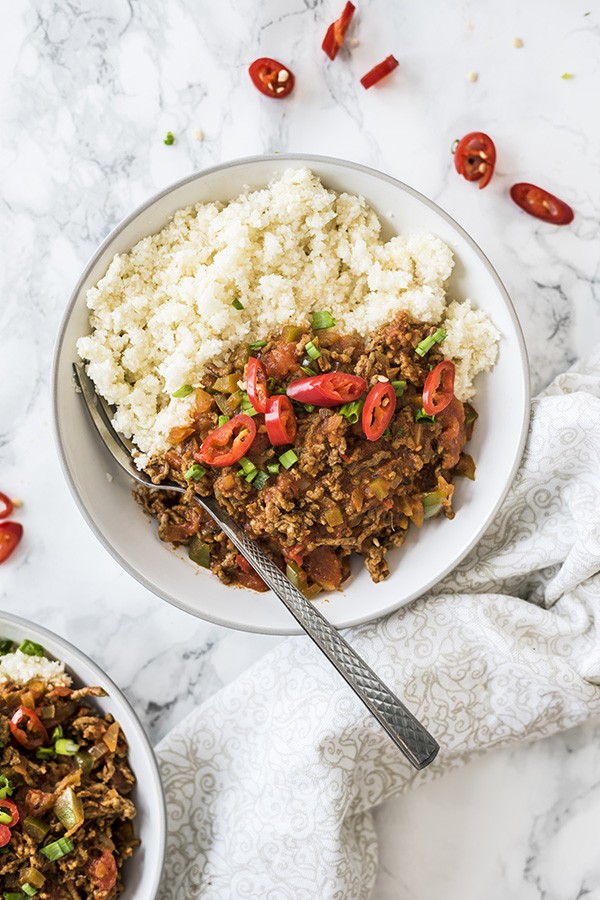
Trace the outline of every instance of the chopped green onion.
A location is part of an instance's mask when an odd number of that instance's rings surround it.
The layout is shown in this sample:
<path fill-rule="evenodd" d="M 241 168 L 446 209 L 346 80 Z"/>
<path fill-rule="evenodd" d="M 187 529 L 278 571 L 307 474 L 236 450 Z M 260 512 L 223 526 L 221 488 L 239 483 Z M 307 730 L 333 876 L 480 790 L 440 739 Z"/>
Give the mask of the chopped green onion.
<path fill-rule="evenodd" d="M 252 342 L 248 345 L 250 350 L 255 350 L 260 349 L 265 346 L 267 342 L 263 340 L 258 340 L 253 342 Z"/>
<path fill-rule="evenodd" d="M 205 568 L 210 568 L 210 546 L 205 542 L 195 533 L 190 540 L 188 551 L 188 555 L 191 560 L 198 565 Z"/>
<path fill-rule="evenodd" d="M 194 463 L 186 472 L 184 476 L 185 480 L 189 482 L 191 480 L 195 481 L 199 481 L 206 473 L 206 469 L 201 465 Z"/>
<path fill-rule="evenodd" d="M 310 340 L 305 346 L 305 350 L 308 355 L 311 359 L 316 360 L 320 358 L 322 354 L 315 344 Z"/>
<path fill-rule="evenodd" d="M 300 366 L 301 371 L 308 376 L 315 376 L 316 372 L 312 369 L 306 366 Z"/>
<path fill-rule="evenodd" d="M 246 475 L 245 480 L 246 482 L 250 483 L 258 476 L 259 472 L 259 470 L 255 468 Z"/>
<path fill-rule="evenodd" d="M 49 861 L 55 861 L 60 859 L 70 853 L 74 848 L 73 842 L 68 838 L 62 837 L 55 841 L 40 849 L 40 853 L 46 857 Z"/>
<path fill-rule="evenodd" d="M 13 786 L 9 778 L 5 775 L 0 775 L 0 799 L 3 799 L 7 797 L 12 795 L 13 791 Z"/>
<path fill-rule="evenodd" d="M 60 724 L 53 729 L 51 738 L 53 742 L 65 736 L 61 725 Z"/>
<path fill-rule="evenodd" d="M 69 739 L 60 738 L 62 739 L 57 740 L 55 744 L 55 750 L 58 755 L 69 756 L 73 756 L 80 750 L 80 745 Z"/>
<path fill-rule="evenodd" d="M 312 323 L 312 327 L 315 331 L 327 329 L 337 324 L 331 314 L 327 311 L 319 311 L 313 312 Z"/>
<path fill-rule="evenodd" d="M 230 417 L 226 415 L 219 415 L 218 420 L 218 427 L 220 427 L 227 423 L 230 419 Z"/>
<path fill-rule="evenodd" d="M 170 131 L 168 131 L 164 139 L 163 143 L 168 146 L 172 145 L 174 143 L 175 139 L 173 133 Z"/>
<path fill-rule="evenodd" d="M 360 419 L 365 400 L 358 400 L 343 404 L 339 409 L 339 413 L 346 418 L 347 418 L 350 424 L 356 424 Z"/>
<path fill-rule="evenodd" d="M 27 882 L 21 885 L 21 891 L 27 895 L 27 896 L 32 897 L 37 894 L 37 889 L 33 887 Z"/>
<path fill-rule="evenodd" d="M 56 756 L 54 748 L 38 748 L 36 751 L 36 758 L 43 760 L 53 759 Z"/>
<path fill-rule="evenodd" d="M 237 298 L 233 300 L 232 305 L 235 309 L 239 310 L 243 310 L 244 306 L 239 299 L 237 299 Z"/>
<path fill-rule="evenodd" d="M 14 648 L 14 642 L 8 639 L 0 639 L 0 656 L 8 654 L 12 652 Z"/>
<path fill-rule="evenodd" d="M 427 352 L 437 343 L 442 342 L 447 336 L 446 330 L 442 328 L 438 328 L 432 335 L 430 335 L 418 344 L 414 351 L 421 357 L 424 357 Z"/>
<path fill-rule="evenodd" d="M 401 397 L 404 393 L 406 389 L 406 380 L 400 380 L 398 381 L 392 381 L 391 384 L 394 389 L 395 393 L 397 397 Z"/>
<path fill-rule="evenodd" d="M 12 815 L 0 811 L 0 824 L 6 824 L 12 821 Z"/>
<path fill-rule="evenodd" d="M 23 895 L 22 892 L 5 892 L 3 895 L 4 900 L 22 900 Z"/>
<path fill-rule="evenodd" d="M 257 475 L 253 482 L 253 486 L 258 490 L 261 490 L 265 485 L 269 479 L 269 473 L 261 470 L 257 474 Z"/>
<path fill-rule="evenodd" d="M 187 396 L 193 392 L 193 387 L 187 384 L 185 384 L 175 391 L 172 395 L 175 398 L 183 398 Z"/>
<path fill-rule="evenodd" d="M 415 412 L 415 422 L 423 421 L 432 423 L 436 420 L 434 416 L 430 416 L 425 412 L 423 408 Z"/>
<path fill-rule="evenodd" d="M 561 79 L 566 80 L 570 80 L 574 78 L 574 77 L 573 73 L 566 72 L 561 75 Z"/>
<path fill-rule="evenodd" d="M 246 475 L 256 469 L 256 467 L 254 463 L 246 457 L 244 455 L 239 461 L 241 467 L 243 471 Z"/>
<path fill-rule="evenodd" d="M 311 404 L 304 404 L 303 407 L 307 412 L 311 413 L 315 411 L 316 407 L 315 405 Z"/>
<path fill-rule="evenodd" d="M 246 392 L 242 392 L 242 396 L 240 406 L 245 414 L 252 417 L 258 414 L 257 410 L 255 409 Z"/>
<path fill-rule="evenodd" d="M 50 829 L 50 825 L 34 817 L 26 817 L 23 821 L 23 829 L 30 837 L 38 843 L 40 843 L 44 840 Z"/>
<path fill-rule="evenodd" d="M 280 464 L 277 462 L 271 462 L 267 463 L 267 471 L 271 474 L 278 474 L 280 469 Z"/>
<path fill-rule="evenodd" d="M 291 468 L 298 460 L 298 456 L 296 454 L 293 450 L 288 450 L 278 458 L 280 462 L 286 470 Z"/>
<path fill-rule="evenodd" d="M 44 656 L 44 648 L 40 645 L 29 640 L 24 640 L 19 647 L 19 651 L 26 655 L 31 656 Z"/>

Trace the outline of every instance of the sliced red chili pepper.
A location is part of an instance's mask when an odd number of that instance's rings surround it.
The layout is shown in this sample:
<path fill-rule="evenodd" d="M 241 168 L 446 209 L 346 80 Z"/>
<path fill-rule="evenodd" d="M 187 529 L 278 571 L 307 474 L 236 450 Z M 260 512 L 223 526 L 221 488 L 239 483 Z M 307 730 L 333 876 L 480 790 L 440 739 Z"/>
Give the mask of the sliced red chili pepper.
<path fill-rule="evenodd" d="M 299 402 L 326 407 L 333 407 L 357 400 L 365 391 L 367 387 L 366 381 L 362 377 L 341 372 L 333 372 L 291 381 L 287 389 L 288 396 Z"/>
<path fill-rule="evenodd" d="M 20 817 L 19 811 L 15 803 L 7 798 L 0 799 L 0 812 L 5 812 L 11 815 L 11 821 L 7 823 L 3 823 L 9 828 L 13 828 L 19 821 Z"/>
<path fill-rule="evenodd" d="M 455 364 L 448 360 L 444 360 L 435 366 L 427 376 L 423 390 L 423 409 L 427 415 L 434 415 L 440 412 L 450 404 L 454 395 Z"/>
<path fill-rule="evenodd" d="M 276 395 L 269 398 L 265 417 L 265 423 L 269 439 L 273 447 L 292 443 L 296 437 L 297 429 L 297 421 L 291 400 L 286 395 Z"/>
<path fill-rule="evenodd" d="M 343 44 L 345 33 L 349 25 L 355 11 L 355 5 L 351 2 L 347 2 L 339 19 L 332 23 L 327 30 L 325 37 L 323 41 L 322 48 L 332 61 L 334 60 L 338 51 Z"/>
<path fill-rule="evenodd" d="M 525 212 L 544 221 L 559 225 L 569 224 L 574 218 L 574 213 L 571 207 L 563 201 L 545 190 L 529 183 L 517 183 L 512 186 L 510 190 L 511 199 Z"/>
<path fill-rule="evenodd" d="M 249 357 L 247 367 L 247 391 L 248 397 L 256 411 L 263 414 L 266 412 L 267 402 L 269 395 L 267 384 L 267 376 L 265 368 L 261 361 L 254 357 Z"/>
<path fill-rule="evenodd" d="M 368 440 L 373 441 L 377 440 L 382 436 L 394 413 L 397 400 L 395 391 L 390 382 L 379 382 L 372 388 L 367 396 L 362 413 L 362 428 Z"/>
<path fill-rule="evenodd" d="M 4 824 L 0 824 L 0 848 L 6 846 L 9 842 L 11 838 L 12 834 L 10 828 Z"/>
<path fill-rule="evenodd" d="M 227 466 L 232 465 L 244 456 L 250 448 L 257 432 L 256 426 L 252 418 L 244 413 L 236 416 L 209 434 L 204 441 L 198 453 L 194 454 L 194 458 L 201 462 L 213 466 Z"/>
<path fill-rule="evenodd" d="M 107 892 L 112 890 L 116 884 L 118 872 L 116 863 L 113 854 L 107 849 L 103 849 L 101 856 L 93 858 L 88 865 L 88 869 L 90 880 L 101 890 Z"/>
<path fill-rule="evenodd" d="M 470 182 L 477 181 L 480 189 L 485 188 L 492 178 L 496 161 L 496 150 L 493 141 L 487 134 L 480 132 L 473 132 L 464 136 L 458 143 L 454 152 L 454 163 L 457 172 Z"/>
<path fill-rule="evenodd" d="M 21 540 L 23 533 L 23 528 L 21 524 L 13 521 L 2 521 L 0 524 L 0 564 L 4 562 L 13 552 Z"/>
<path fill-rule="evenodd" d="M 389 56 L 366 73 L 360 80 L 364 88 L 367 89 L 374 85 L 392 72 L 400 64 L 393 55 Z"/>
<path fill-rule="evenodd" d="M 19 706 L 10 721 L 10 731 L 17 742 L 26 749 L 31 750 L 35 750 L 49 742 L 48 732 L 35 711 L 24 706 Z"/>
<path fill-rule="evenodd" d="M 293 89 L 295 81 L 293 73 L 285 66 L 272 58 L 259 58 L 252 63 L 249 68 L 249 74 L 255 86 L 263 95 L 277 99 L 281 99 L 289 95 Z"/>
<path fill-rule="evenodd" d="M 4 519 L 11 515 L 14 509 L 14 505 L 12 501 L 8 496 L 1 492 L 0 493 L 0 519 Z"/>

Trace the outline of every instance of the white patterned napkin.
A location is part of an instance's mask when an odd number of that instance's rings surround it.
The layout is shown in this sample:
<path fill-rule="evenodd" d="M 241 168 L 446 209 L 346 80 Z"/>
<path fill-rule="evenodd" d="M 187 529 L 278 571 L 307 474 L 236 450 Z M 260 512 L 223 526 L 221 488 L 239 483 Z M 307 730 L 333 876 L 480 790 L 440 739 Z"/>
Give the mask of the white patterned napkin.
<path fill-rule="evenodd" d="M 468 558 L 428 596 L 378 622 L 352 629 L 347 635 L 352 644 L 438 738 L 442 749 L 432 766 L 417 774 L 307 638 L 289 638 L 182 722 L 159 744 L 158 753 L 168 806 L 169 835 L 162 900 L 217 898 L 276 900 L 357 900 L 370 895 L 376 875 L 377 847 L 370 811 L 388 797 L 460 764 L 479 750 L 539 737 L 573 726 L 600 710 L 600 528 L 600 351 L 562 376 L 534 401 L 528 444 L 519 474 L 494 524 Z"/>

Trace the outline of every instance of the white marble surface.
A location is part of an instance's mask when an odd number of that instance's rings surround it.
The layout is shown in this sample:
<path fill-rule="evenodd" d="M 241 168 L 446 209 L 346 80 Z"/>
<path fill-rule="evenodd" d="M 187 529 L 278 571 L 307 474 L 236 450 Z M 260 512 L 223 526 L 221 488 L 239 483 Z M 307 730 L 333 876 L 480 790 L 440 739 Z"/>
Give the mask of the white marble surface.
<path fill-rule="evenodd" d="M 600 339 L 598 226 L 600 215 L 600 130 L 595 109 L 600 91 L 600 9 L 589 0 L 399 3 L 393 0 L 362 2 L 350 35 L 360 42 L 330 65 L 319 48 L 326 25 L 341 9 L 341 0 L 227 0 L 219 4 L 188 0 L 84 0 L 77 4 L 51 0 L 3 4 L 0 49 L 0 489 L 25 500 L 18 516 L 27 530 L 21 548 L 0 571 L 0 607 L 38 620 L 83 648 L 122 685 L 154 739 L 278 640 L 236 633 L 192 619 L 166 605 L 130 579 L 96 542 L 74 506 L 59 469 L 51 430 L 50 369 L 54 337 L 68 296 L 86 259 L 117 220 L 154 191 L 199 168 L 245 154 L 290 150 L 335 155 L 367 163 L 398 177 L 435 199 L 472 233 L 497 268 L 515 302 L 527 339 L 535 390 Z M 600 821 L 600 724 L 591 724 L 537 744 L 497 752 L 382 808 L 376 817 L 381 840 L 381 869 L 375 899 L 466 900 L 600 898 L 600 860 L 597 838 Z M 474 128 L 489 131 L 496 141 L 500 161 L 492 184 L 482 193 L 455 175 L 449 150 L 452 139 Z M 518 212 L 506 190 L 516 180 L 539 182 L 569 201 L 577 213 L 572 227 L 552 228 Z M 286 102 L 264 100 L 247 80 L 246 65 L 258 55 L 272 55 L 291 65 L 297 77 L 296 91 Z M 366 93 L 357 81 L 367 68 L 392 51 L 402 64 L 385 85 Z M 177 136 L 173 147 L 162 144 L 167 129 Z"/>

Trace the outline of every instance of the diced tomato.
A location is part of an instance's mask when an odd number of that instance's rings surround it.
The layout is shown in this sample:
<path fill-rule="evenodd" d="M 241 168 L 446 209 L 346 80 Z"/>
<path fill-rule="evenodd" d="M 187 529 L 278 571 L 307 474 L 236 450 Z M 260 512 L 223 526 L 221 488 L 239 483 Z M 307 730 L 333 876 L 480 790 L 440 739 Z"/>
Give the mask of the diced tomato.
<path fill-rule="evenodd" d="M 493 141 L 487 134 L 480 132 L 473 132 L 464 136 L 458 143 L 454 152 L 454 163 L 457 172 L 470 182 L 477 181 L 480 189 L 485 188 L 493 176 L 496 160 L 496 150 Z"/>
<path fill-rule="evenodd" d="M 23 535 L 23 526 L 19 523 L 11 521 L 0 521 L 0 564 L 9 558 L 21 540 Z"/>
<path fill-rule="evenodd" d="M 277 343 L 262 357 L 262 361 L 268 376 L 280 379 L 287 377 L 297 364 L 298 358 L 298 353 L 295 343 L 290 341 L 282 341 Z"/>
<path fill-rule="evenodd" d="M 426 378 L 423 390 L 423 408 L 427 415 L 435 415 L 447 407 L 453 399 L 454 393 L 455 367 L 454 363 L 445 359 L 433 368 Z"/>
<path fill-rule="evenodd" d="M 341 561 L 333 548 L 327 544 L 316 548 L 304 557 L 303 566 L 304 570 L 310 578 L 326 590 L 334 590 L 338 588 L 342 580 L 342 568 Z"/>
<path fill-rule="evenodd" d="M 292 381 L 287 388 L 288 396 L 299 402 L 325 407 L 334 407 L 356 400 L 365 392 L 367 385 L 365 379 L 359 376 L 338 372 L 333 372 Z"/>
<path fill-rule="evenodd" d="M 339 19 L 332 23 L 327 30 L 325 37 L 323 41 L 322 48 L 332 61 L 334 60 L 338 51 L 343 44 L 345 34 L 355 11 L 355 5 L 351 2 L 347 2 Z"/>
<path fill-rule="evenodd" d="M 438 449 L 442 456 L 442 465 L 448 469 L 453 468 L 459 461 L 461 452 L 466 439 L 465 428 L 465 417 L 464 406 L 457 398 L 453 397 L 449 405 L 444 408 L 436 417 L 443 429 L 438 439 Z"/>
<path fill-rule="evenodd" d="M 268 586 L 264 582 L 259 575 L 254 572 L 248 573 L 242 570 L 236 573 L 236 580 L 245 587 L 258 592 L 265 592 L 269 590 Z"/>
<path fill-rule="evenodd" d="M 544 221 L 558 225 L 570 224 L 574 217 L 574 212 L 570 206 L 552 194 L 543 189 L 528 183 L 517 183 L 510 188 L 510 195 L 514 202 L 525 212 Z"/>
<path fill-rule="evenodd" d="M 267 377 L 265 368 L 261 361 L 254 357 L 249 357 L 247 365 L 247 392 L 249 400 L 256 411 L 263 414 L 266 412 L 267 402 L 269 395 L 267 384 Z"/>
<path fill-rule="evenodd" d="M 14 509 L 14 505 L 11 499 L 4 493 L 0 492 L 0 519 L 4 519 L 11 515 Z"/>
<path fill-rule="evenodd" d="M 26 792 L 24 803 L 27 812 L 29 816 L 37 817 L 43 815 L 53 807 L 55 801 L 54 794 L 35 789 L 31 789 Z"/>
<path fill-rule="evenodd" d="M 276 99 L 281 99 L 289 95 L 293 89 L 295 81 L 293 73 L 285 66 L 272 58 L 259 58 L 252 63 L 249 68 L 249 73 L 254 85 L 263 95 Z"/>
<path fill-rule="evenodd" d="M 370 88 L 392 72 L 395 68 L 399 66 L 399 63 L 393 55 L 389 56 L 370 70 L 360 79 L 361 83 L 365 89 Z"/>
<path fill-rule="evenodd" d="M 35 750 L 49 742 L 48 732 L 35 711 L 24 706 L 19 706 L 10 721 L 10 730 L 14 738 L 20 745 L 29 750 Z"/>
<path fill-rule="evenodd" d="M 362 413 L 362 428 L 368 440 L 375 441 L 381 437 L 389 424 L 395 411 L 397 399 L 395 391 L 390 382 L 379 382 L 372 388 L 367 396 Z"/>
<path fill-rule="evenodd" d="M 268 437 L 273 447 L 293 443 L 297 433 L 297 421 L 292 403 L 286 395 L 276 395 L 268 398 L 265 419 Z"/>
<path fill-rule="evenodd" d="M 194 458 L 201 462 L 213 466 L 225 466 L 232 465 L 244 456 L 250 448 L 256 435 L 256 426 L 252 418 L 244 413 L 236 416 L 209 434 L 204 441 L 198 453 L 194 454 Z"/>
<path fill-rule="evenodd" d="M 94 885 L 103 891 L 107 892 L 112 890 L 116 884 L 118 873 L 116 862 L 113 855 L 108 849 L 104 849 L 101 855 L 92 859 L 88 865 L 88 871 L 90 879 Z"/>
<path fill-rule="evenodd" d="M 299 566 L 302 566 L 305 553 L 305 551 L 302 544 L 297 544 L 290 548 L 284 548 L 283 552 L 286 558 L 294 562 Z"/>

